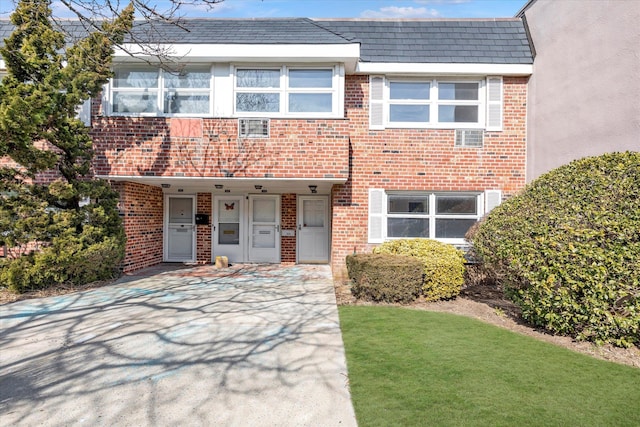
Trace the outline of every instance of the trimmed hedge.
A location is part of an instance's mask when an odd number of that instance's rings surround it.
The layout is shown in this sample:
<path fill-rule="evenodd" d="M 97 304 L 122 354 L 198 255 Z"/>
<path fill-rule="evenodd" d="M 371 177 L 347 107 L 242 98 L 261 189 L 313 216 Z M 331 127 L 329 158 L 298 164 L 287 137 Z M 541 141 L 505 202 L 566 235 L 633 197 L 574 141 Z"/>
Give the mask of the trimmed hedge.
<path fill-rule="evenodd" d="M 412 257 L 383 254 L 354 254 L 347 256 L 346 261 L 349 277 L 352 283 L 352 292 L 355 297 L 360 299 L 379 302 L 402 303 L 408 303 L 414 301 L 419 296 L 423 280 L 423 267 L 420 261 Z"/>
<path fill-rule="evenodd" d="M 417 258 L 421 261 L 425 275 L 422 293 L 427 301 L 434 301 L 456 297 L 460 293 L 464 280 L 464 257 L 462 252 L 451 245 L 429 239 L 404 239 L 389 241 L 382 244 L 374 249 L 374 253 L 383 254 L 394 254 L 410 256 Z"/>
<path fill-rule="evenodd" d="M 595 342 L 607 342 L 622 346 L 640 345 L 640 153 L 627 152 L 610 154 L 578 160 L 547 173 L 530 184 L 523 193 L 510 199 L 492 211 L 476 232 L 470 235 L 476 255 L 504 287 L 506 292 L 522 309 L 525 320 L 553 332 Z"/>

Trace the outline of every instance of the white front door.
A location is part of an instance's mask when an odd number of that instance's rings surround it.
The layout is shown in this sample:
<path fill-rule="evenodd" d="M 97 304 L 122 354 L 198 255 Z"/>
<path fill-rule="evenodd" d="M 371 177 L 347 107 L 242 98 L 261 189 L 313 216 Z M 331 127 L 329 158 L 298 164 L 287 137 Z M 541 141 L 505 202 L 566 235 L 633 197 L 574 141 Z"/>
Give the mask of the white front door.
<path fill-rule="evenodd" d="M 280 263 L 280 197 L 271 195 L 251 195 L 249 198 L 249 262 L 255 262 Z"/>
<path fill-rule="evenodd" d="M 244 261 L 244 251 L 246 240 L 244 233 L 244 226 L 246 222 L 244 215 L 244 197 L 240 196 L 216 196 L 214 199 L 213 257 L 220 256 L 226 256 L 230 262 L 234 262 L 239 263 Z"/>
<path fill-rule="evenodd" d="M 178 196 L 168 195 L 165 199 L 165 240 L 164 261 L 169 262 L 195 262 L 196 237 L 195 216 L 196 199 L 195 196 Z"/>
<path fill-rule="evenodd" d="M 298 196 L 298 263 L 325 263 L 329 261 L 329 247 L 328 198 L 325 196 Z"/>

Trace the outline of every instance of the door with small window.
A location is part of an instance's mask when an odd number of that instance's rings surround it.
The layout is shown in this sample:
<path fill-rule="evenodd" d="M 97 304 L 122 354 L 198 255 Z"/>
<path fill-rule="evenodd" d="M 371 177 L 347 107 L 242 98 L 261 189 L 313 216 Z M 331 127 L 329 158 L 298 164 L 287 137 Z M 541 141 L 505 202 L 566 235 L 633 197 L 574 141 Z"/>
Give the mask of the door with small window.
<path fill-rule="evenodd" d="M 299 196 L 298 203 L 298 263 L 327 263 L 329 260 L 329 231 L 328 198 L 324 196 Z"/>
<path fill-rule="evenodd" d="M 280 263 L 280 197 L 271 195 L 250 195 L 249 200 L 249 262 L 255 262 L 276 263 Z"/>
<path fill-rule="evenodd" d="M 244 197 L 240 196 L 218 196 L 214 198 L 213 247 L 213 257 L 220 256 L 226 256 L 230 262 L 243 262 L 246 238 L 244 234 L 244 226 L 245 222 L 244 213 Z"/>
<path fill-rule="evenodd" d="M 195 196 L 167 196 L 165 199 L 165 239 L 164 262 L 195 262 L 196 254 L 196 237 L 195 214 L 196 199 Z"/>

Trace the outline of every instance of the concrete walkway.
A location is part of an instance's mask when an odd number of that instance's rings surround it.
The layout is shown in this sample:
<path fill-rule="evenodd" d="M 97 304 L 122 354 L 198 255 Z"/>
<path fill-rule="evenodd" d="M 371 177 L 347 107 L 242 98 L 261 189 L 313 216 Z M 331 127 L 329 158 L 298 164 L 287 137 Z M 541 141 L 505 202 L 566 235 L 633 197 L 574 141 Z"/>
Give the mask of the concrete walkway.
<path fill-rule="evenodd" d="M 218 271 L 209 266 L 177 268 L 164 265 L 122 279 L 115 285 L 64 296 L 24 301 L 0 306 L 0 425 L 23 425 L 238 426 L 355 426 L 356 422 L 350 399 L 344 353 L 329 266 L 264 266 L 241 265 Z"/>

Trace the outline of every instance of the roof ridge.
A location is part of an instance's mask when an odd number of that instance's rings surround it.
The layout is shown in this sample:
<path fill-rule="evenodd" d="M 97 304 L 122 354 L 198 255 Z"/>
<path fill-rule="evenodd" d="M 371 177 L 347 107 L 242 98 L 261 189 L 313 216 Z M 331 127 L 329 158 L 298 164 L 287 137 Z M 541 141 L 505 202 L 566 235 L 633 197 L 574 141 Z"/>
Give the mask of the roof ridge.
<path fill-rule="evenodd" d="M 311 18 L 304 18 L 307 20 L 312 24 L 317 27 L 339 37 L 344 40 L 350 42 L 352 42 L 356 39 L 351 39 L 346 37 L 342 34 L 338 32 L 323 26 L 318 23 Z"/>

